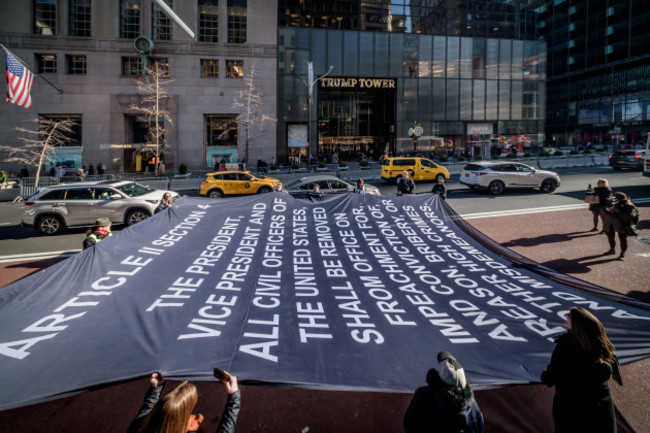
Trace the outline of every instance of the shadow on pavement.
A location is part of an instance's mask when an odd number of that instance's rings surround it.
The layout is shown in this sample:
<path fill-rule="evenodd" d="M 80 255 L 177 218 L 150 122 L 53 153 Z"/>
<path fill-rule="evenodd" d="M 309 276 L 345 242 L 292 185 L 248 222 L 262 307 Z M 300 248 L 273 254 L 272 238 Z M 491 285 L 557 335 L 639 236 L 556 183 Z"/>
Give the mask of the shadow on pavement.
<path fill-rule="evenodd" d="M 583 231 L 567 233 L 549 234 L 536 237 L 521 238 L 502 243 L 503 246 L 508 247 L 516 246 L 527 247 L 532 247 L 544 244 L 562 242 L 566 242 L 574 239 L 598 235 L 600 232 L 588 231 Z"/>

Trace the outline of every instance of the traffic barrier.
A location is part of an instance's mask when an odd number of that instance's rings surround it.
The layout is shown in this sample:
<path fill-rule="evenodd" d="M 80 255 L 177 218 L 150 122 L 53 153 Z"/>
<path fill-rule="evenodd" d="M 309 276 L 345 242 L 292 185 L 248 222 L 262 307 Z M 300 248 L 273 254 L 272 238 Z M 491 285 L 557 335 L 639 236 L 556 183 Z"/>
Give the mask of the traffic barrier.
<path fill-rule="evenodd" d="M 169 189 L 173 191 L 199 191 L 200 186 L 204 179 L 204 177 L 188 177 L 186 178 L 171 178 L 168 190 Z"/>

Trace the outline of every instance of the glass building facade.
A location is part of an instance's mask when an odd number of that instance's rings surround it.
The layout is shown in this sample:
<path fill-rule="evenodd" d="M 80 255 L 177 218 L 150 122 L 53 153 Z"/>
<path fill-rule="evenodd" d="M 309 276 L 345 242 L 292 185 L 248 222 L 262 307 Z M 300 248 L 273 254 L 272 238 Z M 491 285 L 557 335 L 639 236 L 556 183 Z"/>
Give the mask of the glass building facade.
<path fill-rule="evenodd" d="M 521 12 L 518 6 L 501 2 L 459 1 L 341 1 L 317 2 L 280 0 L 278 58 L 278 159 L 295 162 L 299 155 L 304 162 L 310 156 L 326 161 L 335 152 L 341 160 L 357 160 L 363 155 L 375 160 L 386 151 L 401 154 L 424 152 L 440 155 L 485 153 L 491 147 L 516 148 L 520 151 L 530 151 L 544 142 L 546 79 L 546 44 L 529 31 L 533 26 L 535 15 Z M 416 121 L 425 132 L 416 142 L 409 135 L 409 130 Z"/>
<path fill-rule="evenodd" d="M 581 146 L 589 143 L 615 146 L 630 147 L 645 140 L 646 135 L 650 128 L 650 28 L 647 24 L 650 20 L 650 9 L 646 0 L 610 0 L 606 2 L 558 0 L 546 3 L 537 9 L 539 16 L 538 24 L 541 34 L 548 41 L 548 75 L 547 139 L 556 145 Z"/>

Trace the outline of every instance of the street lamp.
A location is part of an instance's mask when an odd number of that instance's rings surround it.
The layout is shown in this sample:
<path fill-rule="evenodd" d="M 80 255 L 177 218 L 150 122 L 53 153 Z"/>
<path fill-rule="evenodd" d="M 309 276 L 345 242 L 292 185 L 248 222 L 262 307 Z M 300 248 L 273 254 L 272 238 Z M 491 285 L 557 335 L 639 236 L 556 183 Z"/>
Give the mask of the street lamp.
<path fill-rule="evenodd" d="M 335 66 L 331 65 L 326 73 L 315 79 L 314 78 L 313 62 L 308 61 L 308 79 L 306 82 L 302 77 L 298 77 L 308 90 L 308 111 L 307 134 L 307 141 L 309 154 L 307 159 L 311 165 L 311 159 L 312 151 L 310 141 L 311 141 L 311 137 L 310 133 L 311 129 L 311 115 L 313 99 L 313 88 L 316 83 L 327 76 L 331 73 L 334 67 Z"/>

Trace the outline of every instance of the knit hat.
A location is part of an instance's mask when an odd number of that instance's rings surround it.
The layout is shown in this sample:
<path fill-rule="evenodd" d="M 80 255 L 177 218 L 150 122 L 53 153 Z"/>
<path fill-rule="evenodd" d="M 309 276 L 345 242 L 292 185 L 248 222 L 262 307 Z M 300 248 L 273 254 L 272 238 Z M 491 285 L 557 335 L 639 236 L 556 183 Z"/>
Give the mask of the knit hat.
<path fill-rule="evenodd" d="M 462 389 L 466 388 L 467 383 L 463 367 L 461 365 L 451 354 L 445 351 L 440 351 L 437 356 L 439 364 L 439 373 L 442 381 L 449 385 Z"/>
<path fill-rule="evenodd" d="M 95 225 L 98 226 L 107 226 L 111 224 L 111 222 L 109 218 L 105 217 L 100 217 L 95 221 Z"/>

